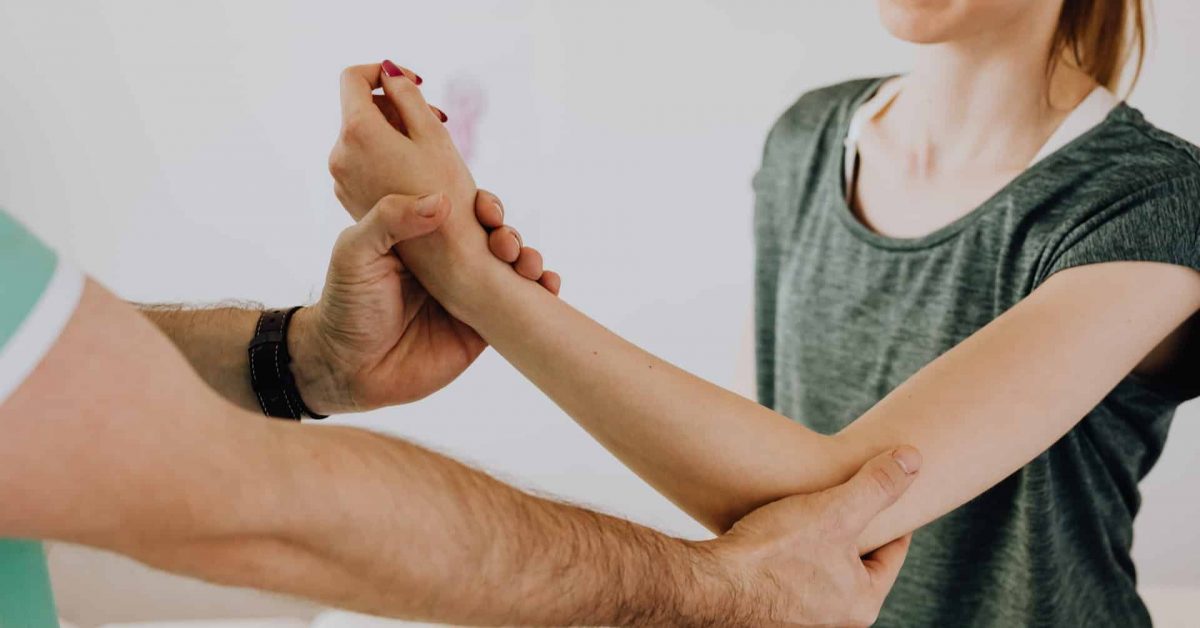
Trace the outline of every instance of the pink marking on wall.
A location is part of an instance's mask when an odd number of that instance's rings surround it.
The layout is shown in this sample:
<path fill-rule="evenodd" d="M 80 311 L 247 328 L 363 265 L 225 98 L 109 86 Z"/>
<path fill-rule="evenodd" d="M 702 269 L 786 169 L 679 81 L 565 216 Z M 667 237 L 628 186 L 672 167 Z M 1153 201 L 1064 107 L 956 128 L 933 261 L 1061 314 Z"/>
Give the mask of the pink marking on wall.
<path fill-rule="evenodd" d="M 484 88 L 474 78 L 467 76 L 456 76 L 449 81 L 444 93 L 445 110 L 449 118 L 447 126 L 454 142 L 466 163 L 472 165 L 476 150 L 479 127 L 486 109 L 486 94 Z"/>

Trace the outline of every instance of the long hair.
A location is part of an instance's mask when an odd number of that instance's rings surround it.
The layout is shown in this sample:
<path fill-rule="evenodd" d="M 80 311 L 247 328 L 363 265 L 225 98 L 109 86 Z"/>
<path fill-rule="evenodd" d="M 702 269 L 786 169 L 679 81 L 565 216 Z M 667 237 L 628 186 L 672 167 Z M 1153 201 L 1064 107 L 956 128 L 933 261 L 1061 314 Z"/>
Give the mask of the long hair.
<path fill-rule="evenodd" d="M 1130 61 L 1134 61 L 1133 72 L 1129 85 L 1130 92 L 1140 76 L 1147 45 L 1147 0 L 1065 0 L 1052 43 L 1049 62 L 1052 68 L 1060 59 L 1072 63 L 1110 90 L 1117 91 Z"/>

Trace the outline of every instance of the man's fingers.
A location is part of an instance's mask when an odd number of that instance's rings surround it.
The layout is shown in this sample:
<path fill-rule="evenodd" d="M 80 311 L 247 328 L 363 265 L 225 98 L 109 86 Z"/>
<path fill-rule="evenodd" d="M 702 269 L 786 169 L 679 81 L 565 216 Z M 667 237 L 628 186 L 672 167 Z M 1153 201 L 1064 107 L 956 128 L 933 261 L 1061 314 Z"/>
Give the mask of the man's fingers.
<path fill-rule="evenodd" d="M 520 256 L 522 245 L 519 234 L 511 227 L 503 226 L 492 231 L 488 237 L 490 251 L 500 260 L 510 264 L 517 262 Z"/>
<path fill-rule="evenodd" d="M 535 249 L 524 247 L 520 234 L 514 228 L 504 225 L 504 209 L 500 199 L 493 194 L 484 190 L 478 190 L 475 207 L 477 220 L 485 229 L 489 229 L 489 248 L 494 256 L 503 261 L 512 265 L 519 274 L 528 279 L 536 281 L 554 295 L 558 295 L 561 287 L 561 277 L 556 273 L 543 270 L 543 260 L 541 254 Z"/>
<path fill-rule="evenodd" d="M 541 255 L 537 250 L 530 247 L 523 247 L 517 260 L 513 265 L 514 269 L 524 278 L 536 281 L 543 275 L 543 259 Z"/>
<path fill-rule="evenodd" d="M 418 198 L 400 195 L 390 195 L 382 199 L 356 224 L 344 231 L 335 250 L 335 258 L 350 264 L 363 264 L 387 254 L 395 244 L 431 233 L 439 227 L 449 214 L 449 203 L 445 194 L 437 193 Z"/>
<path fill-rule="evenodd" d="M 504 214 L 503 205 L 497 196 L 484 190 L 477 191 L 476 206 L 476 216 L 481 225 L 487 229 L 495 229 L 503 226 Z"/>
<path fill-rule="evenodd" d="M 375 230 L 380 253 L 384 253 L 397 243 L 431 233 L 439 227 L 449 214 L 449 200 L 443 193 L 435 193 L 418 198 L 400 195 L 390 195 L 380 200 L 372 210 L 376 224 L 371 227 Z"/>
<path fill-rule="evenodd" d="M 827 490 L 826 494 L 834 508 L 841 531 L 856 538 L 878 514 L 893 504 L 908 488 L 914 480 L 922 461 L 920 453 L 912 447 L 903 446 L 881 454 L 870 460 L 846 483 Z"/>
<path fill-rule="evenodd" d="M 541 285 L 555 296 L 559 295 L 561 288 L 561 276 L 557 273 L 553 271 L 545 271 L 538 281 Z"/>
<path fill-rule="evenodd" d="M 910 534 L 893 541 L 881 547 L 873 552 L 863 560 L 864 566 L 870 575 L 873 589 L 882 596 L 886 596 L 893 586 L 903 565 L 913 536 Z"/>
<path fill-rule="evenodd" d="M 382 86 L 385 94 L 399 113 L 409 137 L 416 137 L 442 128 L 442 121 L 429 106 L 416 83 L 405 71 L 389 61 L 384 61 L 382 65 Z"/>

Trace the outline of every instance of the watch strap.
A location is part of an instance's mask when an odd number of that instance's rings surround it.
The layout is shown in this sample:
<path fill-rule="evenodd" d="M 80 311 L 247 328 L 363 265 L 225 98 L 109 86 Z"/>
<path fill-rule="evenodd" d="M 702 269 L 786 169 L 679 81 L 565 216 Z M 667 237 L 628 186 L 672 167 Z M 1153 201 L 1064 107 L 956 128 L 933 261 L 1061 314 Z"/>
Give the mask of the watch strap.
<path fill-rule="evenodd" d="M 287 310 L 266 310 L 260 316 L 248 352 L 251 386 L 265 415 L 277 418 L 299 420 L 306 415 L 315 419 L 327 418 L 311 411 L 302 400 L 290 368 L 291 358 L 288 348 L 287 333 L 292 317 L 303 306 L 298 306 Z"/>

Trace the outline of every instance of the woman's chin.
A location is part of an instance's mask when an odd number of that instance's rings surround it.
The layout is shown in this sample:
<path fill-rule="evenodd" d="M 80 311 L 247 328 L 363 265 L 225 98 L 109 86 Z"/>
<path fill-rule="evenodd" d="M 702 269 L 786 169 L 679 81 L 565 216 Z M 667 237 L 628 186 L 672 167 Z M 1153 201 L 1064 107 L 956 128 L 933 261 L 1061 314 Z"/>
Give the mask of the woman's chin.
<path fill-rule="evenodd" d="M 943 32 L 926 28 L 917 27 L 913 28 L 893 28 L 889 26 L 888 30 L 892 35 L 898 39 L 909 43 L 918 44 L 934 44 L 944 42 L 950 40 Z"/>
<path fill-rule="evenodd" d="M 940 43 L 953 39 L 957 29 L 953 28 L 955 20 L 947 19 L 946 11 L 902 5 L 898 6 L 892 2 L 886 0 L 879 3 L 882 23 L 892 36 L 911 43 L 922 44 Z"/>
<path fill-rule="evenodd" d="M 1031 16 L 1035 19 L 1042 19 L 1042 13 L 1057 11 L 1058 4 L 1048 0 L 878 0 L 877 4 L 882 23 L 892 35 L 902 40 L 919 44 L 930 44 L 964 40 Z"/>

